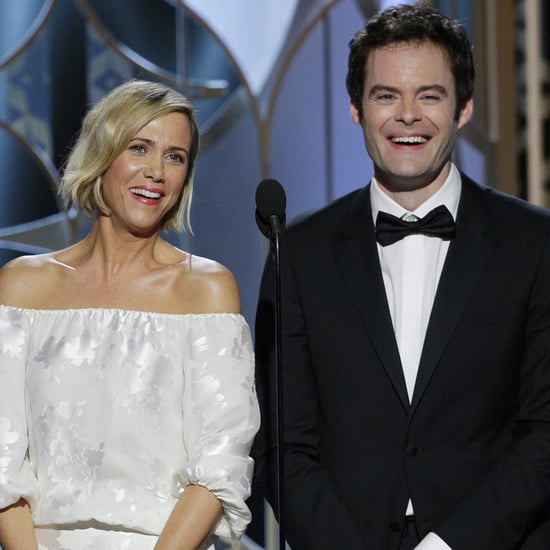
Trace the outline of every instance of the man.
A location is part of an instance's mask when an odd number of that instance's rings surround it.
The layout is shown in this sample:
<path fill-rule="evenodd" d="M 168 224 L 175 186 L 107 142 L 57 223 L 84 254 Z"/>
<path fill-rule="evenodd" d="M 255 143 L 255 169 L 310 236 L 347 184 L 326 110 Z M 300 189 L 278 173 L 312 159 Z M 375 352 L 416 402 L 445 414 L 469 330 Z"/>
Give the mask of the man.
<path fill-rule="evenodd" d="M 284 477 L 286 537 L 293 550 L 391 550 L 416 548 L 420 550 L 541 550 L 550 548 L 550 264 L 550 213 L 475 183 L 453 165 L 451 156 L 457 133 L 473 114 L 473 65 L 471 47 L 463 27 L 424 5 L 401 5 L 376 14 L 351 41 L 347 82 L 353 120 L 362 127 L 366 147 L 375 167 L 371 183 L 288 228 L 282 248 L 282 318 L 284 397 Z M 257 445 L 260 471 L 265 462 L 270 483 L 275 479 L 273 351 L 273 266 L 268 260 L 262 284 L 256 324 L 258 384 L 265 424 Z M 276 491 L 270 486 L 268 499 L 276 506 Z"/>

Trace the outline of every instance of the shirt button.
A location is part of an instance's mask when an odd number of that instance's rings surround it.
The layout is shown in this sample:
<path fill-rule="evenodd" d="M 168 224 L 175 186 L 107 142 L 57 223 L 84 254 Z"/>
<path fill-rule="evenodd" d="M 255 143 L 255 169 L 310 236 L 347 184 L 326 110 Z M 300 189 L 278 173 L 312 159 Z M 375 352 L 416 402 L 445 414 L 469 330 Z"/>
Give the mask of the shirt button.
<path fill-rule="evenodd" d="M 419 450 L 417 445 L 413 442 L 408 442 L 406 448 L 406 453 L 409 457 L 413 457 L 417 455 Z"/>

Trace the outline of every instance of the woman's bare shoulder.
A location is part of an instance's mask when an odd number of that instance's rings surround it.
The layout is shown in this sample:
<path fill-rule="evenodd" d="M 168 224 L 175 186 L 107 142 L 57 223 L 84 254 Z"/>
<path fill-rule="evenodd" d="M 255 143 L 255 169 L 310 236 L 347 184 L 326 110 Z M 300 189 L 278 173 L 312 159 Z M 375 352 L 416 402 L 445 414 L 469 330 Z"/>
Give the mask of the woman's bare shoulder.
<path fill-rule="evenodd" d="M 22 307 L 35 307 L 38 300 L 49 292 L 56 273 L 59 269 L 60 263 L 56 258 L 54 253 L 46 253 L 37 255 L 21 256 L 7 262 L 0 270 L 0 304 Z"/>
<path fill-rule="evenodd" d="M 189 255 L 185 262 L 185 267 L 178 278 L 178 293 L 185 302 L 191 305 L 191 309 L 198 313 L 241 313 L 240 295 L 236 279 L 229 269 L 217 261 L 207 258 L 194 255 Z"/>

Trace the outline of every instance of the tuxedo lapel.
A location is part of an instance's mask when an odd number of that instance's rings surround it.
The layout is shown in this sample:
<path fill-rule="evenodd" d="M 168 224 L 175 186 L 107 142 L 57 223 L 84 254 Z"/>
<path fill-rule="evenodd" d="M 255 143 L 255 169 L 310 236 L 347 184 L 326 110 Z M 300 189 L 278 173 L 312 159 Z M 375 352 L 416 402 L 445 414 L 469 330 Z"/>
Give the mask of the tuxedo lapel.
<path fill-rule="evenodd" d="M 426 335 L 414 390 L 412 403 L 413 413 L 427 385 L 482 271 L 494 243 L 488 236 L 490 221 L 482 190 L 463 174 L 461 198 L 457 216 L 457 229 L 456 238 L 451 242 L 436 294 Z"/>
<path fill-rule="evenodd" d="M 349 217 L 343 225 L 341 233 L 342 239 L 333 247 L 337 265 L 359 313 L 366 331 L 379 358 L 393 384 L 405 410 L 409 411 L 409 401 L 390 314 L 388 308 L 378 255 L 370 204 L 370 187 L 368 186 L 356 194 Z"/>

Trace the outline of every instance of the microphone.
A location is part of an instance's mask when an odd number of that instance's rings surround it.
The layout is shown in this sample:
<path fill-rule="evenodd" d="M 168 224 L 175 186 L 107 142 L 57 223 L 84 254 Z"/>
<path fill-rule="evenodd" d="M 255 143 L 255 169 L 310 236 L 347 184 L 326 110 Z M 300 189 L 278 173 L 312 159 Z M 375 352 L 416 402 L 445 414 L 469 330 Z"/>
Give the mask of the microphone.
<path fill-rule="evenodd" d="M 268 238 L 281 233 L 284 228 L 286 217 L 285 213 L 286 205 L 286 195 L 284 190 L 280 183 L 274 179 L 269 178 L 261 181 L 257 188 L 255 197 L 256 201 L 256 222 L 262 234 Z"/>
<path fill-rule="evenodd" d="M 275 347 L 274 351 L 275 365 L 274 392 L 276 401 L 275 416 L 274 420 L 276 436 L 277 492 L 276 512 L 279 525 L 279 550 L 286 550 L 285 533 L 284 486 L 284 477 L 283 396 L 283 380 L 282 359 L 283 355 L 282 334 L 282 303 L 281 280 L 280 238 L 285 222 L 286 196 L 282 186 L 278 181 L 269 178 L 261 181 L 256 190 L 256 220 L 258 227 L 263 235 L 270 239 L 271 251 L 274 267 L 274 335 Z"/>

